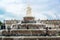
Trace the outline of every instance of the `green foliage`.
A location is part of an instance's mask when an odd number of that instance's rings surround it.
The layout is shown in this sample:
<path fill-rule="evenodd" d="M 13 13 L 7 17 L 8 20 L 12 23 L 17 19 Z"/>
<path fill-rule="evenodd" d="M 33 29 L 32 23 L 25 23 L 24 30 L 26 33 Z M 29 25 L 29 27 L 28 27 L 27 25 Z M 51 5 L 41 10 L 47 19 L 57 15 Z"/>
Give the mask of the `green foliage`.
<path fill-rule="evenodd" d="M 0 27 L 2 23 L 0 20 Z"/>
<path fill-rule="evenodd" d="M 60 32 L 58 35 L 60 36 Z"/>

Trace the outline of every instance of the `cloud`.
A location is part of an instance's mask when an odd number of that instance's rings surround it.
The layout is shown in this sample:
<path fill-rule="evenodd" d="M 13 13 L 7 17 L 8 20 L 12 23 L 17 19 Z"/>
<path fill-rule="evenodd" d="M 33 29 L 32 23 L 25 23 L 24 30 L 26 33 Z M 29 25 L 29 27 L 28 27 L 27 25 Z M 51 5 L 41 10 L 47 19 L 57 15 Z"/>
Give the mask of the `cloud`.
<path fill-rule="evenodd" d="M 0 1 L 0 8 L 6 9 L 4 10 L 1 9 L 1 12 L 0 12 L 2 14 L 4 12 L 3 17 L 2 17 L 3 19 L 9 19 L 9 18 L 11 19 L 14 18 L 17 19 L 18 18 L 19 19 L 19 17 L 23 16 L 23 12 L 25 7 L 24 6 L 26 5 L 21 3 L 23 1 L 20 1 L 20 0 L 2 0 L 2 1 Z M 18 4 L 19 1 L 20 1 L 20 3 Z M 5 11 L 5 12 L 4 11 Z"/>
<path fill-rule="evenodd" d="M 60 17 L 60 10 L 59 12 L 60 6 L 60 1 L 58 0 L 29 0 L 30 1 L 31 9 L 32 7 L 32 12 L 34 16 L 39 19 L 60 19 L 60 18 L 57 17 Z M 26 14 L 26 9 L 27 5 L 28 1 L 27 3 L 28 0 L 2 0 L 0 2 L 0 8 L 3 8 L 1 9 L 0 10 L 0 20 L 3 19 L 1 20 L 8 19 L 22 19 Z M 34 15 L 34 14 L 35 14 L 36 15 Z"/>

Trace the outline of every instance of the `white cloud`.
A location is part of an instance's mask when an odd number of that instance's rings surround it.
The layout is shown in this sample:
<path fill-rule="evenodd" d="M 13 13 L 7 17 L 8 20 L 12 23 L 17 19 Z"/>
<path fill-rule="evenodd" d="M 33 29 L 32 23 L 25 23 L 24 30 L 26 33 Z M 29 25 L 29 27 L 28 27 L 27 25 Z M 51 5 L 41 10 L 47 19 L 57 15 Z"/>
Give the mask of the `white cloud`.
<path fill-rule="evenodd" d="M 0 15 L 0 18 L 6 19 L 10 19 L 10 17 L 4 15 Z"/>
<path fill-rule="evenodd" d="M 28 5 L 23 3 L 23 0 L 2 0 L 2 1 L 0 1 L 0 7 L 4 8 L 6 10 L 6 12 L 10 12 L 10 13 L 5 13 L 4 15 L 1 15 L 1 18 L 4 18 L 4 19 L 13 19 L 13 18 L 16 18 L 16 19 L 22 18 L 27 13 L 25 12 L 26 10 L 25 9 L 26 9 L 26 6 Z M 36 16 L 36 18 L 40 18 L 40 19 L 48 19 L 48 17 L 45 15 L 44 14 L 50 15 L 49 16 L 52 16 L 52 18 L 57 18 L 55 14 L 55 11 L 52 11 L 52 9 L 47 11 L 45 10 L 48 9 L 48 6 L 51 5 L 53 3 L 54 4 L 52 0 L 52 3 L 51 3 L 51 1 L 49 0 L 50 1 L 50 3 L 48 3 L 48 0 L 37 0 L 36 2 L 35 0 L 30 0 L 36 3 L 35 5 L 33 5 L 31 4 L 31 7 L 32 7 L 32 12 L 34 16 Z M 8 14 L 10 14 L 15 17 L 14 17 L 7 16 Z M 39 5 L 37 3 L 41 2 L 42 4 L 39 4 Z M 42 2 L 43 2 L 43 3 Z M 46 2 L 46 3 L 45 2 Z M 45 3 L 45 4 L 44 3 Z M 51 6 L 50 6 L 51 7 Z"/>
<path fill-rule="evenodd" d="M 7 12 L 10 12 L 14 14 L 15 15 L 19 15 L 22 10 L 23 12 L 23 5 L 9 5 L 5 7 Z"/>
<path fill-rule="evenodd" d="M 32 12 L 32 14 L 35 18 L 36 16 L 36 19 L 47 20 L 48 19 L 46 15 L 42 15 L 44 14 L 41 12 L 40 13 L 36 12 Z"/>
<path fill-rule="evenodd" d="M 18 3 L 20 1 L 20 2 L 23 2 L 21 0 L 3 0 L 0 2 L 0 6 L 6 10 L 6 12 L 10 12 L 10 13 L 6 13 L 4 15 L 7 16 L 7 14 L 11 14 L 16 17 L 15 18 L 19 18 L 20 16 L 23 16 L 25 10 L 24 9 L 25 9 L 25 4 L 22 3 L 19 3 L 19 4 L 15 4 Z M 5 18 L 8 19 L 10 18 L 11 19 L 11 17 L 8 16 L 8 17 Z M 10 4 L 11 2 L 12 4 Z M 13 2 L 16 2 L 16 3 Z M 4 16 L 2 17 L 3 18 Z M 8 17 L 9 17 L 9 18 Z"/>
<path fill-rule="evenodd" d="M 22 3 L 22 0 L 1 0 L 1 2 L 6 4 L 13 3 L 20 3 L 18 2 Z"/>
<path fill-rule="evenodd" d="M 24 9 L 24 4 L 7 4 L 15 1 L 18 1 L 16 0 L 9 0 L 11 1 L 7 0 L 2 0 L 4 1 L 0 2 L 0 6 L 6 9 L 7 12 L 11 12 L 15 14 L 17 12 L 22 10 L 23 7 Z"/>
<path fill-rule="evenodd" d="M 57 18 L 54 11 L 51 10 L 44 13 L 48 14 L 46 15 L 52 16 L 53 19 L 56 19 Z"/>
<path fill-rule="evenodd" d="M 0 18 L 3 18 L 5 16 L 1 15 L 0 14 Z"/>

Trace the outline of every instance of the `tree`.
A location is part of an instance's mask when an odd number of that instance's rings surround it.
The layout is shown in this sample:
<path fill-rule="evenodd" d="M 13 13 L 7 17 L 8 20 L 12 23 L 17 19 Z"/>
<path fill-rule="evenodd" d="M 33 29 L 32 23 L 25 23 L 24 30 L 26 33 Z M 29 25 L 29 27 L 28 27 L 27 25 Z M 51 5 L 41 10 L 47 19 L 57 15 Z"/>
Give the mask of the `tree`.
<path fill-rule="evenodd" d="M 0 25 L 1 27 L 2 23 L 0 20 Z"/>

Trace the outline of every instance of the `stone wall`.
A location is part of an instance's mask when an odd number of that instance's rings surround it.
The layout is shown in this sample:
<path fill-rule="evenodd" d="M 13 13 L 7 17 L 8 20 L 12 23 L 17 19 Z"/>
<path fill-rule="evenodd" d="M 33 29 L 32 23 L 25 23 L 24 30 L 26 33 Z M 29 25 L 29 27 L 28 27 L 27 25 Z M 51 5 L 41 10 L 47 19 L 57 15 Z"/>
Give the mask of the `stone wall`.
<path fill-rule="evenodd" d="M 0 38 L 0 40 L 60 40 L 60 38 L 23 38 L 25 39 L 19 38 L 2 38 L 4 39 Z"/>

